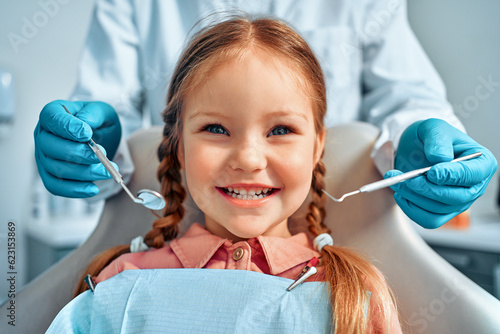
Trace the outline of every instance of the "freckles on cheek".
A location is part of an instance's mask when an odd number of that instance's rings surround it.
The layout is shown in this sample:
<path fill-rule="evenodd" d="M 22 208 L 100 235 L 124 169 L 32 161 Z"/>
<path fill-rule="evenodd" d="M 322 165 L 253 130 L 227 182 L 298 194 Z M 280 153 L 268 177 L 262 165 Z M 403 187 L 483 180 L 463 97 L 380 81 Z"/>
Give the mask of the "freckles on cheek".
<path fill-rule="evenodd" d="M 196 176 L 200 176 L 199 173 L 210 169 L 210 164 L 214 161 L 208 157 L 205 151 L 200 149 L 193 148 L 186 150 L 186 173 L 192 172 L 196 174 Z"/>
<path fill-rule="evenodd" d="M 291 169 L 298 169 L 296 170 L 305 169 L 310 169 L 313 164 L 314 158 L 312 147 L 302 145 L 302 147 L 295 148 L 291 151 L 284 151 L 280 159 L 283 163 L 283 164 L 287 166 Z"/>
<path fill-rule="evenodd" d="M 300 181 L 302 182 L 312 177 L 312 159 L 308 157 L 307 158 L 303 156 L 299 157 L 294 157 L 292 156 L 286 159 L 282 159 L 280 162 L 280 173 L 282 177 L 286 179 Z"/>
<path fill-rule="evenodd" d="M 186 149 L 186 161 L 185 165 L 186 175 L 187 179 L 196 179 L 202 182 L 216 183 L 218 178 L 220 178 L 222 170 L 221 170 L 223 163 L 223 154 L 217 149 L 209 148 L 205 147 L 202 145 L 194 145 Z"/>
<path fill-rule="evenodd" d="M 209 204 L 213 200 L 215 195 L 214 168 L 215 159 L 205 154 L 203 149 L 191 147 L 187 147 L 185 151 L 186 155 L 185 164 L 185 172 L 188 189 L 195 203 L 201 208 L 202 208 Z"/>

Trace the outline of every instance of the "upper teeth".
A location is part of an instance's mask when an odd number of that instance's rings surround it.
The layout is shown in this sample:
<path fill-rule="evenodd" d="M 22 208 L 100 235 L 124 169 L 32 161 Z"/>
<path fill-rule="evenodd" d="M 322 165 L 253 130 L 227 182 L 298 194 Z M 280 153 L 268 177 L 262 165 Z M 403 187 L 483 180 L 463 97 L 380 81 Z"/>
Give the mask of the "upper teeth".
<path fill-rule="evenodd" d="M 266 194 L 270 189 L 271 188 L 252 189 L 248 190 L 248 191 L 245 189 L 233 188 L 229 187 L 227 188 L 229 192 L 233 192 L 237 194 L 244 195 L 258 195 L 262 193 Z"/>

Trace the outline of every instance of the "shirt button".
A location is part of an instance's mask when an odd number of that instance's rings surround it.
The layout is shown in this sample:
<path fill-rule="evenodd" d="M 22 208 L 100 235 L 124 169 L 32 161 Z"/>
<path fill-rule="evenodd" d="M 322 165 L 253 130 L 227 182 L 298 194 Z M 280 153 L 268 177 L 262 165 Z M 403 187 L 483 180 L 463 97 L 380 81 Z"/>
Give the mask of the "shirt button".
<path fill-rule="evenodd" d="M 234 250 L 233 255 L 233 260 L 237 261 L 241 259 L 242 258 L 244 254 L 244 250 L 242 248 L 238 248 Z"/>

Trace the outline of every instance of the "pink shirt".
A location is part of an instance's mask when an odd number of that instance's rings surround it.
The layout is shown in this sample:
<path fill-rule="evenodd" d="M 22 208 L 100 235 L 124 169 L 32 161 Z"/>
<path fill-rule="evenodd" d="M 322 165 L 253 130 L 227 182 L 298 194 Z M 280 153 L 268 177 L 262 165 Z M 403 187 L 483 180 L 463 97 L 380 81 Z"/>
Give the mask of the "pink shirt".
<path fill-rule="evenodd" d="M 310 241 L 305 233 L 300 233 L 288 238 L 262 236 L 234 243 L 210 233 L 199 224 L 194 223 L 182 237 L 172 240 L 169 245 L 159 249 L 153 249 L 143 252 L 123 254 L 113 261 L 95 278 L 96 283 L 103 281 L 125 270 L 136 269 L 184 268 L 231 269 L 254 271 L 295 280 L 310 259 L 321 255 L 313 249 Z M 322 280 L 322 269 L 320 272 L 309 279 L 309 281 Z"/>
<path fill-rule="evenodd" d="M 143 252 L 123 254 L 113 261 L 94 279 L 97 284 L 125 270 L 136 269 L 188 268 L 226 269 L 249 270 L 295 280 L 310 259 L 321 255 L 312 248 L 312 244 L 305 233 L 300 233 L 288 238 L 261 236 L 235 243 L 212 234 L 199 224 L 194 223 L 182 237 L 172 240 L 170 244 L 158 249 L 153 249 Z M 369 333 L 401 333 L 401 329 L 397 315 L 397 311 L 393 308 L 390 309 L 391 322 L 387 325 L 380 315 L 376 306 L 380 304 L 377 296 L 372 294 L 370 300 L 371 326 L 369 326 Z M 306 281 L 324 281 L 324 267 L 318 267 L 318 272 Z M 382 329 L 388 327 L 387 331 Z"/>

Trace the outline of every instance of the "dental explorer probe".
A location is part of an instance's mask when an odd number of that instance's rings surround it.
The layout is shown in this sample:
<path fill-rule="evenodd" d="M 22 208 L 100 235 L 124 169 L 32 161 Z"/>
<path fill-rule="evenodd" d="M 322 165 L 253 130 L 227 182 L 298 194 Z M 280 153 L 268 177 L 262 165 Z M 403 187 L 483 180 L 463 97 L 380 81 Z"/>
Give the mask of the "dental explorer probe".
<path fill-rule="evenodd" d="M 155 191 L 147 189 L 143 189 L 138 192 L 138 197 L 134 196 L 125 184 L 123 179 L 121 175 L 114 167 L 111 162 L 99 148 L 92 138 L 86 143 L 88 144 L 99 160 L 110 174 L 114 180 L 116 182 L 121 185 L 121 186 L 132 200 L 136 203 L 144 205 L 147 208 L 154 210 L 162 210 L 166 203 L 162 195 Z M 73 116 L 64 105 L 62 105 L 67 113 Z"/>
<path fill-rule="evenodd" d="M 323 188 L 322 191 L 330 198 L 336 202 L 341 202 L 347 197 L 361 193 L 366 193 L 371 192 L 385 188 L 393 185 L 424 174 L 432 168 L 432 166 L 429 167 L 421 168 L 398 175 L 382 180 L 378 181 L 365 185 L 361 187 L 357 190 L 345 194 L 338 199 L 334 197 L 327 192 Z M 451 160 L 451 162 L 457 162 L 467 160 L 478 157 L 483 154 L 480 152 L 468 155 Z"/>

